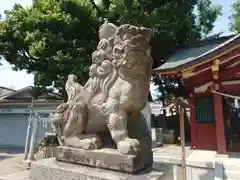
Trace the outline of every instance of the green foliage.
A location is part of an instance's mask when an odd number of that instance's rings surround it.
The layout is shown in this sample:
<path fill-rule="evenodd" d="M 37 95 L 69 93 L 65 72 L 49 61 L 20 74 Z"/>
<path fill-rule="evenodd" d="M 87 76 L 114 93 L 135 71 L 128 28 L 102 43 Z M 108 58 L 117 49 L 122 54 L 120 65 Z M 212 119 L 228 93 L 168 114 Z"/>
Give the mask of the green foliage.
<path fill-rule="evenodd" d="M 57 136 L 55 135 L 49 135 L 45 137 L 41 140 L 40 141 L 38 144 L 38 146 L 40 149 L 45 147 L 54 146 L 59 146 L 58 139 L 57 141 Z"/>
<path fill-rule="evenodd" d="M 162 64 L 164 59 L 178 48 L 186 44 L 200 39 L 202 35 L 208 34 L 213 29 L 213 24 L 220 12 L 220 8 L 212 6 L 210 0 L 102 0 L 97 4 L 92 0 L 38 0 L 33 2 L 33 6 L 28 9 L 16 4 L 12 10 L 5 12 L 6 18 L 0 20 L 0 53 L 10 64 L 14 65 L 14 70 L 20 70 L 25 69 L 30 73 L 35 73 L 35 85 L 40 92 L 46 87 L 55 87 L 64 95 L 63 87 L 68 74 L 72 73 L 78 76 L 82 85 L 88 77 L 88 66 L 91 62 L 91 54 L 97 46 L 97 32 L 101 19 L 106 18 L 117 25 L 127 23 L 149 27 L 153 30 L 152 47 L 152 55 L 155 61 L 154 66 L 158 66 Z M 196 6 L 198 11 L 197 16 L 193 13 Z"/>
<path fill-rule="evenodd" d="M 221 6 L 217 5 L 215 6 L 211 6 L 211 1 L 209 0 L 201 0 L 197 3 L 197 7 L 199 14 L 197 22 L 199 28 L 203 35 L 205 36 L 213 29 L 215 20 L 216 20 L 219 15 L 221 15 L 221 10 L 222 10 Z"/>
<path fill-rule="evenodd" d="M 155 68 L 163 63 L 162 59 L 164 59 L 178 48 L 190 43 L 198 40 L 207 35 L 213 29 L 215 20 L 221 13 L 221 7 L 212 5 L 210 0 L 187 0 L 189 1 L 181 0 L 134 0 L 101 0 L 98 7 L 96 3 L 93 7 L 97 6 L 97 10 L 101 17 L 106 18 L 111 22 L 118 24 L 128 23 L 148 27 L 153 29 L 152 46 L 152 55 L 155 61 L 154 66 Z M 196 13 L 193 11 L 196 10 Z"/>
<path fill-rule="evenodd" d="M 233 6 L 233 13 L 231 17 L 231 30 L 234 31 L 238 32 L 239 34 L 240 30 L 240 0 L 235 0 L 237 1 L 233 4 L 232 8 Z"/>
<path fill-rule="evenodd" d="M 7 61 L 14 66 L 15 71 L 25 69 L 30 73 L 35 73 L 35 86 L 40 88 L 52 86 L 62 90 L 68 74 L 73 73 L 77 75 L 82 83 L 85 82 L 88 76 L 88 66 L 91 62 L 91 54 L 97 44 L 97 30 L 99 26 L 99 23 L 92 8 L 91 4 L 84 1 L 75 0 L 69 1 L 45 0 L 38 0 L 33 7 L 25 8 L 17 4 L 13 8 L 13 10 L 5 12 L 6 18 L 0 21 L 0 52 Z"/>

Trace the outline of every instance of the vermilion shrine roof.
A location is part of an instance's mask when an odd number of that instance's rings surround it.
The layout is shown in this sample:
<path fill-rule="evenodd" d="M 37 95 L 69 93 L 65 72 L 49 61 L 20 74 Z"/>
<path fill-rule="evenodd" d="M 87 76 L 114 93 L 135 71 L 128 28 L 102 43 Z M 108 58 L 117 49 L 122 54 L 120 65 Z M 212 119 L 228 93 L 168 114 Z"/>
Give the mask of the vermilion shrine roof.
<path fill-rule="evenodd" d="M 158 73 L 162 74 L 175 73 L 179 72 L 184 69 L 192 66 L 196 64 L 200 63 L 205 60 L 213 57 L 219 54 L 232 46 L 237 45 L 235 44 L 240 44 L 240 35 L 234 35 L 236 36 L 230 35 L 232 36 L 226 36 L 208 39 L 203 40 L 198 43 L 189 46 L 182 49 L 178 51 L 168 58 L 164 64 L 157 68 L 152 71 Z"/>

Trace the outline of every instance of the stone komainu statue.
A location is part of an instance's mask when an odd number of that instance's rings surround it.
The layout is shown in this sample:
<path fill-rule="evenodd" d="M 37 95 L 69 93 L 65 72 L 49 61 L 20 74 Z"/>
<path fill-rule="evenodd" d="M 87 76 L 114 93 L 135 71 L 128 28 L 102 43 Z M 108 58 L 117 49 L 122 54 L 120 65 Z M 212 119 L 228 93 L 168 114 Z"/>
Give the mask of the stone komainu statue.
<path fill-rule="evenodd" d="M 57 129 L 57 134 L 60 145 L 87 150 L 99 149 L 105 146 L 104 138 L 111 137 L 118 150 L 122 154 L 136 154 L 140 147 L 138 135 L 140 131 L 137 123 L 140 118 L 140 112 L 146 105 L 148 99 L 149 89 L 149 84 L 152 66 L 152 61 L 149 43 L 151 35 L 151 31 L 147 28 L 128 25 L 122 25 L 118 28 L 113 24 L 105 22 L 100 28 L 99 33 L 100 41 L 96 50 L 92 54 L 92 64 L 89 69 L 89 79 L 83 87 L 78 83 L 76 75 L 69 75 L 66 85 L 66 89 L 68 96 L 68 102 L 59 105 L 52 120 Z"/>

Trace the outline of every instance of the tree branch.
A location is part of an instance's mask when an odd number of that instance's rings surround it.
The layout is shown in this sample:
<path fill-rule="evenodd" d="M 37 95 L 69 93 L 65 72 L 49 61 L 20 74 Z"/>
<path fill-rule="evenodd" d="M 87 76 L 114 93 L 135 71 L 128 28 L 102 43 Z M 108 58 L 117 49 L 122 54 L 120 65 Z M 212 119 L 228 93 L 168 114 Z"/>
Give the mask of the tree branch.
<path fill-rule="evenodd" d="M 28 59 L 38 61 L 41 59 L 35 58 L 29 55 L 30 54 L 25 51 L 26 50 L 21 49 L 23 50 L 19 50 L 21 54 L 19 55 L 21 55 Z"/>
<path fill-rule="evenodd" d="M 100 9 L 97 5 L 94 0 L 90 0 L 91 5 L 92 3 L 93 10 L 94 8 L 97 12 L 98 17 L 102 18 L 101 10 Z"/>

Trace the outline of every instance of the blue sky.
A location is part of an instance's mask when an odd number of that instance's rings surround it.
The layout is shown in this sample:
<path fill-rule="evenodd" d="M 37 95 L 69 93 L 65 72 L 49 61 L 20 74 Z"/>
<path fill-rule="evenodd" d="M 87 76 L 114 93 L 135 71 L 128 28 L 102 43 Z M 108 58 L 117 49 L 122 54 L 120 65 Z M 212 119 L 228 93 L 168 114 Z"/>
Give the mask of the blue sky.
<path fill-rule="evenodd" d="M 32 85 L 33 83 L 33 75 L 30 75 L 25 72 L 27 71 L 20 71 L 16 72 L 11 70 L 11 67 L 7 62 L 3 61 L 3 65 L 0 69 L 0 86 L 12 87 L 13 88 L 18 89 L 26 87 L 24 86 Z M 228 34 L 230 33 L 229 28 L 229 19 L 228 19 L 231 13 L 231 5 L 236 1 L 234 0 L 213 0 L 211 1 L 215 4 L 219 4 L 223 6 L 223 16 L 219 17 L 216 23 L 214 28 L 213 33 L 223 32 L 224 34 Z M 0 10 L 0 14 L 1 14 L 7 9 L 11 9 L 15 3 L 19 3 L 25 7 L 31 5 L 32 1 L 33 0 L 3 0 L 1 3 Z"/>
<path fill-rule="evenodd" d="M 230 21 L 229 22 L 229 17 L 232 13 L 232 8 L 231 6 L 237 1 L 235 0 L 212 0 L 213 5 L 214 4 L 218 4 L 222 5 L 222 10 L 223 15 L 217 19 L 216 23 L 215 24 L 215 28 L 213 29 L 213 33 L 222 32 L 226 33 L 224 34 L 228 34 L 230 33 L 229 29 L 229 25 Z"/>
<path fill-rule="evenodd" d="M 33 75 L 30 75 L 25 72 L 27 71 L 18 71 L 18 72 L 11 70 L 11 66 L 5 61 L 1 61 L 3 64 L 3 66 L 0 66 L 0 86 L 10 87 L 16 89 L 24 88 L 25 87 L 33 84 Z M 3 14 L 4 10 L 8 10 L 12 8 L 15 3 L 19 3 L 24 6 L 28 6 L 31 5 L 32 1 L 33 0 L 3 0 L 1 1 L 0 10 L 0 14 Z"/>

